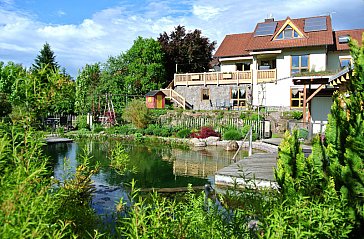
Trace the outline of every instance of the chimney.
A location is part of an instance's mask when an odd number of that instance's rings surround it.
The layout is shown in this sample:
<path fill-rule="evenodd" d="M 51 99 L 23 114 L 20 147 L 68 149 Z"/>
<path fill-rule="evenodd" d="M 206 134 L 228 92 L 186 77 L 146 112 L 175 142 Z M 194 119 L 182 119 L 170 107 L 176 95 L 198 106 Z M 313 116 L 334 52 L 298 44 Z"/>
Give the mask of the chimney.
<path fill-rule="evenodd" d="M 266 17 L 268 18 L 265 19 L 265 22 L 274 22 L 274 19 L 272 14 L 268 14 L 270 15 Z"/>

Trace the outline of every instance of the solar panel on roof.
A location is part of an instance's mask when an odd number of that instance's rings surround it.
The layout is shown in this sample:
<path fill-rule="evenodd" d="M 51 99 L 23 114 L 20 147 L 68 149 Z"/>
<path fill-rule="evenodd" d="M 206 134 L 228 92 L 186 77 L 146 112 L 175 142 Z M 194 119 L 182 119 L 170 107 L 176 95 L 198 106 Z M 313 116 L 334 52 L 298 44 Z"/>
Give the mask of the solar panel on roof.
<path fill-rule="evenodd" d="M 326 17 L 318 17 L 316 18 L 311 18 L 305 19 L 304 31 L 306 32 L 310 32 L 317 31 L 327 30 Z"/>
<path fill-rule="evenodd" d="M 275 31 L 277 24 L 277 22 L 269 22 L 267 23 L 258 23 L 255 33 L 255 36 L 264 36 L 273 35 Z"/>

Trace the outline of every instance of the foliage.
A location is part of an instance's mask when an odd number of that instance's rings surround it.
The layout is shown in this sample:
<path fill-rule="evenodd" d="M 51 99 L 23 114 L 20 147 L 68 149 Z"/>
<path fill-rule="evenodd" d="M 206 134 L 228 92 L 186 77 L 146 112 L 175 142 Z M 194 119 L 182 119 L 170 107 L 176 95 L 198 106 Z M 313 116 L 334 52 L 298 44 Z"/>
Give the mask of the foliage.
<path fill-rule="evenodd" d="M 79 129 L 88 129 L 87 118 L 87 116 L 85 115 L 79 115 L 78 117 L 77 115 L 76 122 L 76 127 Z"/>
<path fill-rule="evenodd" d="M 290 111 L 284 111 L 283 113 L 283 117 L 287 119 L 293 119 L 298 120 L 302 119 L 303 115 L 303 112 L 302 111 L 292 110 Z"/>
<path fill-rule="evenodd" d="M 117 173 L 123 175 L 129 172 L 135 172 L 135 168 L 133 167 L 131 167 L 130 162 L 129 156 L 125 151 L 123 146 L 119 141 L 114 147 L 111 152 L 110 160 L 111 162 L 111 166 L 116 169 Z"/>
<path fill-rule="evenodd" d="M 43 83 L 47 83 L 48 81 L 48 75 L 55 72 L 58 72 L 59 68 L 59 64 L 55 61 L 55 57 L 54 53 L 51 49 L 50 45 L 47 43 L 45 43 L 40 51 L 39 55 L 36 57 L 35 62 L 32 66 L 32 70 L 37 76 L 41 81 Z"/>
<path fill-rule="evenodd" d="M 151 90 L 160 89 L 162 86 L 162 81 L 164 78 L 165 70 L 163 65 L 164 59 L 164 55 L 162 51 L 161 46 L 158 41 L 151 38 L 147 39 L 141 38 L 143 37 L 138 37 L 134 42 L 133 46 L 122 56 L 127 66 L 125 74 L 125 88 L 128 94 L 138 94 L 140 95 L 145 94 Z"/>
<path fill-rule="evenodd" d="M 357 224 L 355 230 L 356 236 L 363 235 L 364 227 L 364 212 L 363 208 L 364 202 L 364 131 L 364 113 L 363 109 L 364 95 L 364 45 L 358 47 L 357 42 L 350 42 L 352 56 L 354 60 L 354 74 L 350 75 L 350 79 L 347 83 L 347 92 L 337 92 L 334 96 L 334 102 L 332 106 L 325 134 L 326 136 L 326 147 L 322 154 L 328 165 L 327 173 L 334 178 L 336 190 L 341 193 L 348 202 L 349 209 L 355 216 Z"/>
<path fill-rule="evenodd" d="M 250 120 L 257 121 L 259 119 L 260 121 L 264 120 L 264 115 L 262 114 L 258 114 L 258 112 L 252 111 L 243 111 L 242 113 L 241 111 L 240 117 L 241 119 L 246 120 Z"/>
<path fill-rule="evenodd" d="M 117 228 L 117 233 L 121 236 L 127 238 L 242 238 L 254 238 L 254 231 L 248 228 L 247 224 L 249 219 L 243 212 L 238 212 L 227 215 L 229 212 L 215 204 L 213 199 L 207 198 L 202 194 L 194 193 L 192 190 L 186 194 L 183 201 L 169 200 L 155 193 L 151 195 L 149 200 L 140 196 L 137 190 L 135 190 L 135 182 L 132 182 L 132 192 L 130 200 L 134 203 L 129 207 L 124 207 L 129 216 L 120 218 Z"/>
<path fill-rule="evenodd" d="M 86 237 L 90 233 L 92 229 L 96 229 L 97 219 L 94 211 L 91 207 L 92 194 L 95 190 L 91 178 L 98 170 L 98 165 L 94 168 L 90 167 L 90 163 L 91 157 L 85 148 L 80 159 L 82 163 L 77 167 L 74 175 L 70 178 L 66 178 L 61 185 L 59 192 L 61 196 L 58 202 L 61 206 L 57 214 L 64 220 L 67 220 L 71 224 L 74 233 L 81 237 Z"/>
<path fill-rule="evenodd" d="M 331 180 L 328 188 L 323 193 L 323 199 L 311 198 L 307 196 L 298 195 L 297 197 L 292 198 L 293 202 L 285 200 L 282 204 L 277 204 L 273 209 L 272 213 L 264 220 L 264 224 L 262 225 L 264 233 L 262 237 L 265 238 L 349 238 L 349 235 L 353 227 L 353 222 L 349 219 L 345 201 L 336 194 L 333 180 Z"/>
<path fill-rule="evenodd" d="M 149 110 L 146 106 L 144 100 L 132 100 L 127 106 L 124 110 L 122 117 L 125 121 L 130 122 L 136 127 L 139 128 L 146 128 L 149 122 Z"/>
<path fill-rule="evenodd" d="M 298 131 L 298 138 L 301 139 L 307 139 L 309 134 L 308 130 L 305 128 L 299 128 Z"/>
<path fill-rule="evenodd" d="M 158 39 L 162 47 L 162 49 L 165 54 L 165 60 L 166 77 L 164 81 L 164 86 L 166 86 L 173 78 L 175 72 L 176 64 L 178 68 L 178 72 L 188 73 L 197 72 L 203 72 L 209 70 L 209 64 L 212 58 L 212 53 L 215 48 L 216 42 L 210 43 L 209 38 L 203 37 L 201 31 L 196 29 L 194 31 L 186 32 L 185 26 L 177 26 L 169 35 L 165 32 L 160 35 Z"/>
<path fill-rule="evenodd" d="M 104 131 L 104 127 L 102 125 L 98 124 L 93 124 L 92 127 L 92 132 L 95 133 L 100 133 L 100 132 Z"/>
<path fill-rule="evenodd" d="M 243 138 L 246 137 L 246 136 L 248 133 L 251 127 L 250 125 L 246 124 L 245 124 L 242 129 L 241 131 L 242 133 Z M 253 129 L 252 131 L 252 140 L 254 141 L 258 139 L 258 135 Z"/>
<path fill-rule="evenodd" d="M 211 127 L 203 126 L 205 127 L 200 127 L 202 128 L 198 131 L 200 132 L 193 133 L 191 134 L 191 138 L 198 138 L 202 139 L 207 138 L 212 136 L 219 137 L 220 137 L 220 134 L 218 132 L 214 131 L 215 130 Z"/>
<path fill-rule="evenodd" d="M 4 94 L 0 93 L 0 117 L 2 117 L 6 116 L 10 114 L 12 110 L 12 106 L 11 103 L 8 98 L 6 94 Z"/>
<path fill-rule="evenodd" d="M 223 137 L 224 140 L 241 140 L 243 136 L 242 135 L 239 131 L 239 130 L 232 128 L 224 132 Z"/>
<path fill-rule="evenodd" d="M 183 130 L 179 130 L 176 135 L 178 138 L 189 138 L 191 134 L 191 130 L 189 129 L 181 129 Z"/>
<path fill-rule="evenodd" d="M 92 65 L 86 65 L 79 73 L 76 80 L 76 87 L 75 106 L 76 112 L 80 114 L 85 114 L 92 111 L 92 106 L 98 104 L 98 100 L 95 96 L 99 93 L 97 88 L 100 82 L 101 73 L 100 68 L 100 64 L 97 63 Z"/>

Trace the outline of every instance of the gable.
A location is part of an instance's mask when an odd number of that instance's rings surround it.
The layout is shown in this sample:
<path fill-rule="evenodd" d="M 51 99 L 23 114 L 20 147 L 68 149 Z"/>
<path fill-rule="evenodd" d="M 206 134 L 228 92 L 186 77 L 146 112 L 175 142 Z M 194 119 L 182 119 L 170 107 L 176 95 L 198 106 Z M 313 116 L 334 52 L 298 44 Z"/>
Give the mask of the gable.
<path fill-rule="evenodd" d="M 272 40 L 285 40 L 290 39 L 301 38 L 305 37 L 301 30 L 289 19 L 286 20 L 286 21 L 278 31 L 275 35 Z"/>

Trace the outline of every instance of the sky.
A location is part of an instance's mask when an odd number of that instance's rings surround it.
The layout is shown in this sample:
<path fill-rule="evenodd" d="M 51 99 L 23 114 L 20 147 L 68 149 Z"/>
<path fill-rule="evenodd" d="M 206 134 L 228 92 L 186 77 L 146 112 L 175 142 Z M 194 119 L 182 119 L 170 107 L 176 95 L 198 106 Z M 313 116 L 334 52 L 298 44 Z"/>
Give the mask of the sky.
<path fill-rule="evenodd" d="M 364 0 L 292 0 L 288 1 L 268 0 L 221 0 L 217 1 L 205 0 L 65 0 L 0 0 L 0 61 L 6 62 L 11 61 L 22 64 L 26 67 L 30 67 L 44 44 L 48 42 L 55 54 L 56 60 L 68 72 L 75 78 L 81 68 L 88 64 L 93 64 L 97 62 L 105 63 L 109 56 L 116 56 L 128 50 L 139 35 L 145 38 L 157 38 L 160 33 L 173 31 L 174 27 L 180 25 L 185 26 L 187 30 L 201 29 L 202 34 L 219 45 L 227 34 L 250 32 L 254 30 L 256 24 L 271 15 L 277 20 L 281 20 L 287 17 L 296 18 L 331 14 L 334 29 L 338 30 L 364 28 Z"/>

